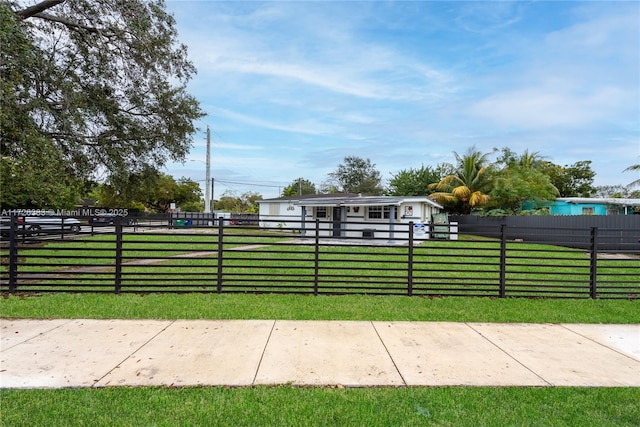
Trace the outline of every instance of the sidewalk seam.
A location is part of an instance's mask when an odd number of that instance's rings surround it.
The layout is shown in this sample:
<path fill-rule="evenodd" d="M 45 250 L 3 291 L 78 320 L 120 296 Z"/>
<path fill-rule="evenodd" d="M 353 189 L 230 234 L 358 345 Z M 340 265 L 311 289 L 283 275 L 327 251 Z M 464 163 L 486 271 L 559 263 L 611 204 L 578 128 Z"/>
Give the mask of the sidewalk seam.
<path fill-rule="evenodd" d="M 163 328 L 151 337 L 114 366 L 114 367 L 108 370 L 104 375 L 97 379 L 92 380 L 95 382 L 88 388 L 95 388 L 96 384 L 97 384 L 105 378 L 112 372 L 134 355 L 144 347 L 165 331 L 178 320 L 170 320 L 170 323 Z"/>
<path fill-rule="evenodd" d="M 256 369 L 254 376 L 251 383 L 252 385 L 256 385 L 257 376 L 258 376 L 265 353 L 276 324 L 277 320 L 273 320 L 272 326 L 270 330 L 266 340 L 261 354 Z"/>
<path fill-rule="evenodd" d="M 475 332 L 510 358 L 527 370 L 544 382 L 550 386 L 554 387 L 554 385 L 520 361 L 515 357 L 495 343 L 490 339 L 477 330 L 468 322 L 464 322 L 464 324 Z"/>
<path fill-rule="evenodd" d="M 374 321 L 370 321 L 370 323 L 379 339 L 393 365 L 396 370 L 396 371 L 401 379 L 404 386 L 407 386 L 407 382 L 398 367 L 389 350 L 380 335 L 374 323 Z"/>
<path fill-rule="evenodd" d="M 9 347 L 5 348 L 0 347 L 0 353 L 11 349 L 19 345 L 25 344 L 26 343 L 32 340 L 42 336 L 51 332 L 66 325 L 75 321 L 80 320 L 78 319 L 67 319 L 67 321 L 57 326 L 51 328 L 47 330 L 17 343 Z M 48 319 L 51 320 L 56 320 L 54 319 Z"/>
<path fill-rule="evenodd" d="M 640 363 L 638 359 L 615 348 L 609 346 L 595 339 L 591 338 L 576 331 L 575 331 L 565 324 L 559 324 L 562 328 L 588 340 L 612 351 L 628 358 L 632 360 Z"/>

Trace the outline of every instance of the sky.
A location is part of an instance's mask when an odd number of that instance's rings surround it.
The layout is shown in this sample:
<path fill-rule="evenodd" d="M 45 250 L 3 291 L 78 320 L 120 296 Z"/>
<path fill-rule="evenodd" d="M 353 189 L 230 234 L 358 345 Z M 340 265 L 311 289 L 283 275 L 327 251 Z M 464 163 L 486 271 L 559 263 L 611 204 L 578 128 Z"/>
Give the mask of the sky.
<path fill-rule="evenodd" d="M 188 47 L 189 57 L 199 71 L 187 86 L 208 116 L 200 120 L 186 164 L 169 164 L 165 171 L 177 178 L 186 177 L 205 184 L 206 128 L 211 132 L 211 175 L 214 179 L 214 198 L 254 191 L 265 198 L 278 197 L 283 188 L 302 177 L 320 186 L 348 155 L 370 160 L 386 182 L 402 170 L 455 162 L 454 153 L 464 154 L 471 146 L 486 154 L 506 146 L 520 155 L 527 149 L 562 167 L 590 159 L 596 185 L 626 185 L 640 177 L 637 172 L 623 172 L 626 167 L 640 163 L 640 3 L 636 1 L 265 1 L 196 1 L 168 0 L 166 9 L 175 17 L 179 41 Z"/>

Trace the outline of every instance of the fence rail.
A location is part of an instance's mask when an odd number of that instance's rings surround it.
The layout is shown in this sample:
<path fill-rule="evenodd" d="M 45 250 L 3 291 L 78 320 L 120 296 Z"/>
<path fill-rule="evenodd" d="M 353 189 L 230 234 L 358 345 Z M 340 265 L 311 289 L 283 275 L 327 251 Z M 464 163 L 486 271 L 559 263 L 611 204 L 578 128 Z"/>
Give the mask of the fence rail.
<path fill-rule="evenodd" d="M 617 231 L 595 227 L 569 230 L 571 236 L 579 236 L 579 244 L 565 241 L 560 233 L 534 227 L 521 227 L 517 238 L 513 238 L 507 225 L 458 225 L 456 240 L 448 239 L 449 233 L 439 228 L 438 239 L 414 235 L 414 224 L 395 224 L 393 238 L 331 237 L 322 235 L 326 225 L 317 220 L 308 222 L 303 230 L 286 228 L 279 224 L 266 222 L 263 227 L 218 221 L 210 225 L 179 227 L 162 217 L 141 217 L 134 221 L 126 221 L 119 217 L 111 224 L 96 226 L 81 218 L 81 227 L 29 230 L 27 219 L 14 216 L 3 224 L 0 292 L 98 292 L 133 293 L 168 292 L 346 294 L 429 296 L 454 296 L 637 299 L 640 294 L 640 242 L 619 243 L 616 250 L 603 249 L 602 235 L 616 235 Z M 529 242 L 543 234 L 552 234 L 553 238 L 543 243 Z M 346 230 L 346 224 L 331 223 L 332 234 L 339 227 Z"/>

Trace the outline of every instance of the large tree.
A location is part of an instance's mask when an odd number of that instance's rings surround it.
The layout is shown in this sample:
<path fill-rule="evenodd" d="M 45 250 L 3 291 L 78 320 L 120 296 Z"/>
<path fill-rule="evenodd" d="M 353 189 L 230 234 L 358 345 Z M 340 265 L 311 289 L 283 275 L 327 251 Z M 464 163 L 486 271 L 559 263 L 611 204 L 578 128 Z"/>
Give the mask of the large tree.
<path fill-rule="evenodd" d="M 547 161 L 538 165 L 539 170 L 549 176 L 553 185 L 559 190 L 559 197 L 592 197 L 596 190 L 593 185 L 595 173 L 591 168 L 591 161 L 590 160 L 579 161 L 571 165 L 560 166 Z"/>
<path fill-rule="evenodd" d="M 38 155 L 16 158 L 4 155 L 0 156 L 0 206 L 4 209 L 71 209 L 78 204 L 81 184 L 79 180 L 73 178 L 62 169 L 57 167 L 62 161 L 56 148 L 52 146 L 48 140 L 36 136 L 31 140 L 30 151 Z"/>
<path fill-rule="evenodd" d="M 310 181 L 301 177 L 292 182 L 292 183 L 283 190 L 282 195 L 284 197 L 298 196 L 303 195 L 316 194 L 317 192 L 315 185 Z"/>
<path fill-rule="evenodd" d="M 545 161 L 537 152 L 531 152 L 527 150 L 519 156 L 509 148 L 502 148 L 502 154 L 491 168 L 492 183 L 490 193 L 490 201 L 489 206 L 508 214 L 521 213 L 524 202 L 528 202 L 535 207 L 539 203 L 551 200 L 558 196 L 558 191 L 553 185 L 549 177 L 537 168 Z"/>
<path fill-rule="evenodd" d="M 116 185 L 110 184 L 102 184 L 94 193 L 97 198 L 97 204 L 104 207 L 133 208 L 155 212 L 167 212 L 173 202 L 183 211 L 202 211 L 204 206 L 201 189 L 198 183 L 187 178 L 183 177 L 176 181 L 172 176 L 159 172 L 151 167 L 141 172 L 129 175 L 127 182 Z"/>
<path fill-rule="evenodd" d="M 190 136 L 195 132 L 194 121 L 203 115 L 197 101 L 187 93 L 185 86 L 196 70 L 187 58 L 185 46 L 178 43 L 174 18 L 166 12 L 163 0 L 127 0 L 47 0 L 28 7 L 21 1 L 0 2 L 2 56 L 0 62 L 2 108 L 0 137 L 2 154 L 18 162 L 28 161 L 39 153 L 31 148 L 35 140 L 43 139 L 49 143 L 58 173 L 75 178 L 86 178 L 97 174 L 108 175 L 114 183 L 127 181 L 127 176 L 151 168 L 158 169 L 169 160 L 183 160 L 191 145 Z"/>
<path fill-rule="evenodd" d="M 333 185 L 338 191 L 346 193 L 359 193 L 363 195 L 381 195 L 383 192 L 381 174 L 369 160 L 354 156 L 347 156 L 334 172 L 330 173 L 329 177 Z"/>
<path fill-rule="evenodd" d="M 452 166 L 452 173 L 446 176 L 439 181 L 429 185 L 429 189 L 436 191 L 428 197 L 458 213 L 469 214 L 475 208 L 484 207 L 489 202 L 490 181 L 488 170 L 488 153 L 481 153 L 474 147 L 470 147 L 464 155 L 453 152 L 457 163 Z"/>
<path fill-rule="evenodd" d="M 428 189 L 429 184 L 439 181 L 442 177 L 440 168 L 435 169 L 428 166 L 423 165 L 418 169 L 411 168 L 407 170 L 402 170 L 392 175 L 388 187 L 386 191 L 388 195 L 397 196 L 426 196 L 434 191 Z"/>
<path fill-rule="evenodd" d="M 234 213 L 255 213 L 259 212 L 259 205 L 257 201 L 262 199 L 262 195 L 254 192 L 245 192 L 238 196 L 237 194 L 231 191 L 225 191 L 222 195 L 216 202 L 215 205 L 217 211 L 224 211 Z"/>

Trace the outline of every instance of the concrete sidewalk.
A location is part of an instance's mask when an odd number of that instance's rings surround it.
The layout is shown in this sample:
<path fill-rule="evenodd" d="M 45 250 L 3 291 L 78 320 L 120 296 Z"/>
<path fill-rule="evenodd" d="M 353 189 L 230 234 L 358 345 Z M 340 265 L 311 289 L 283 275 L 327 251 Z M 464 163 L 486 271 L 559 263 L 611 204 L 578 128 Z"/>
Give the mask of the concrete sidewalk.
<path fill-rule="evenodd" d="M 268 384 L 367 386 L 567 386 L 640 387 L 640 325 L 530 324 L 462 323 L 437 322 L 229 320 L 17 320 L 1 319 L 0 388 L 55 388 L 66 387 L 226 385 L 241 386 Z"/>

